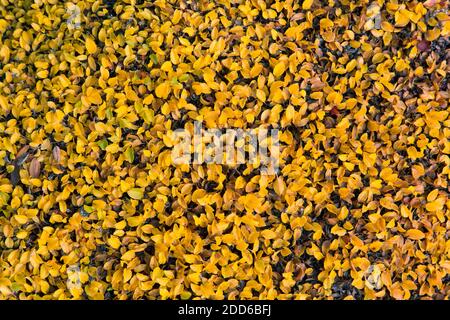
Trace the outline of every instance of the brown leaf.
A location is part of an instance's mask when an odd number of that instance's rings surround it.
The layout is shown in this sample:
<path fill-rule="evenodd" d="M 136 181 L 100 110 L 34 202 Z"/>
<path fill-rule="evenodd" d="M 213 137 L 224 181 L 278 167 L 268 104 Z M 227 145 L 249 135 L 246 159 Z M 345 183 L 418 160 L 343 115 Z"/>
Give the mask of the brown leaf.
<path fill-rule="evenodd" d="M 297 21 L 303 19 L 305 15 L 302 13 L 297 13 L 293 15 L 292 15 L 290 19 L 292 21 Z"/>
<path fill-rule="evenodd" d="M 424 2 L 423 5 L 429 8 L 430 8 L 441 2 L 440 0 L 428 0 Z"/>
<path fill-rule="evenodd" d="M 330 114 L 337 117 L 338 115 L 339 117 L 340 113 L 338 109 L 334 106 L 333 107 L 330 111 Z"/>
<path fill-rule="evenodd" d="M 425 51 L 429 50 L 430 46 L 430 42 L 429 42 L 425 40 L 420 40 L 422 41 L 418 42 L 417 47 L 420 51 Z"/>
<path fill-rule="evenodd" d="M 25 162 L 29 155 L 29 151 L 30 147 L 27 145 L 23 147 L 22 147 L 17 154 L 15 160 L 16 165 L 19 166 L 20 166 Z"/>
<path fill-rule="evenodd" d="M 54 159 L 57 162 L 55 163 L 59 163 L 61 159 L 60 150 L 61 149 L 57 146 L 55 146 L 52 151 L 52 155 Z"/>
<path fill-rule="evenodd" d="M 25 145 L 27 146 L 24 146 L 20 149 L 16 155 L 16 159 L 26 154 L 30 147 L 28 146 L 30 145 Z"/>
<path fill-rule="evenodd" d="M 314 91 L 321 90 L 325 85 L 326 84 L 322 82 L 319 77 L 315 77 L 310 80 L 311 88 L 311 90 Z"/>
<path fill-rule="evenodd" d="M 30 175 L 32 178 L 36 178 L 39 177 L 40 173 L 40 168 L 41 166 L 39 161 L 35 158 L 33 158 L 30 164 L 29 171 Z"/>

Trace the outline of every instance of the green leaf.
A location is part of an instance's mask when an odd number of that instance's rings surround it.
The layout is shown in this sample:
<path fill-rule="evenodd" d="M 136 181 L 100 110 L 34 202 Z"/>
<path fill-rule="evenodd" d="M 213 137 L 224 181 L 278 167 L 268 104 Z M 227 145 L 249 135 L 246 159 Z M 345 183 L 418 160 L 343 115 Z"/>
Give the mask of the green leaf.
<path fill-rule="evenodd" d="M 104 151 L 108 145 L 108 141 L 105 139 L 101 139 L 103 140 L 97 141 L 98 146 Z"/>
<path fill-rule="evenodd" d="M 130 147 L 128 148 L 127 148 L 124 154 L 125 158 L 128 162 L 133 163 L 135 158 L 135 156 L 134 149 Z"/>
<path fill-rule="evenodd" d="M 12 291 L 17 292 L 21 290 L 22 290 L 22 285 L 16 282 L 15 282 L 11 284 L 11 287 Z"/>
<path fill-rule="evenodd" d="M 137 127 L 127 120 L 123 118 L 122 117 L 119 121 L 119 126 L 122 128 L 135 129 L 137 129 Z"/>
<path fill-rule="evenodd" d="M 106 115 L 108 119 L 109 120 L 113 118 L 113 114 L 111 108 L 108 108 L 106 111 Z"/>
<path fill-rule="evenodd" d="M 179 79 L 180 82 L 184 82 L 188 80 L 189 80 L 189 76 L 188 74 L 184 74 L 180 76 Z"/>
<path fill-rule="evenodd" d="M 150 57 L 151 61 L 155 64 L 158 64 L 158 59 L 156 55 L 157 54 L 151 54 Z"/>
<path fill-rule="evenodd" d="M 134 108 L 139 115 L 142 112 L 143 108 L 143 104 L 141 103 L 136 102 L 134 105 Z"/>
<path fill-rule="evenodd" d="M 150 109 L 144 109 L 141 115 L 144 120 L 145 123 L 148 124 L 152 124 L 154 117 L 154 111 Z"/>
<path fill-rule="evenodd" d="M 9 194 L 8 194 L 4 192 L 0 192 L 0 208 L 8 204 L 9 198 L 10 198 Z"/>

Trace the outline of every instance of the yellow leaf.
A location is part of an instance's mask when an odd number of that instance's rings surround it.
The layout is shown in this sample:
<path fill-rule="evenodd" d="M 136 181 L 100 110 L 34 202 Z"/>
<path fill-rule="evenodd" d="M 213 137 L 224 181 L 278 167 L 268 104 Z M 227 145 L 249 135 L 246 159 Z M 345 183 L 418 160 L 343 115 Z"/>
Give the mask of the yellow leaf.
<path fill-rule="evenodd" d="M 354 59 L 352 59 L 346 66 L 346 72 L 351 72 L 357 65 L 357 61 Z"/>
<path fill-rule="evenodd" d="M 395 26 L 399 27 L 403 27 L 407 25 L 408 24 L 410 20 L 409 15 L 409 11 L 405 9 L 401 9 L 395 12 Z"/>
<path fill-rule="evenodd" d="M 125 282 L 129 281 L 132 276 L 132 274 L 131 270 L 127 269 L 124 269 L 123 272 L 123 282 Z"/>
<path fill-rule="evenodd" d="M 413 240 L 419 240 L 425 238 L 425 234 L 421 231 L 417 229 L 409 229 L 408 231 L 407 229 L 406 236 L 409 238 Z"/>
<path fill-rule="evenodd" d="M 266 100 L 266 95 L 263 90 L 257 89 L 256 93 L 256 97 L 262 102 L 265 102 Z"/>
<path fill-rule="evenodd" d="M 170 84 L 167 82 L 163 82 L 156 87 L 155 92 L 156 96 L 160 98 L 166 99 L 168 96 L 170 92 Z"/>
<path fill-rule="evenodd" d="M 121 245 L 121 243 L 119 239 L 115 236 L 110 236 L 112 237 L 108 239 L 108 244 L 114 249 L 118 249 Z"/>
<path fill-rule="evenodd" d="M 270 230 L 264 230 L 261 232 L 261 236 L 264 238 L 269 240 L 272 239 L 276 238 L 276 233 L 274 231 Z"/>
<path fill-rule="evenodd" d="M 282 196 L 284 193 L 286 189 L 286 186 L 284 181 L 282 177 L 278 177 L 277 180 L 275 180 L 273 187 L 276 194 L 280 196 Z"/>
<path fill-rule="evenodd" d="M 391 296 L 397 300 L 402 300 L 404 296 L 404 292 L 401 288 L 397 287 L 396 287 L 391 290 Z"/>
<path fill-rule="evenodd" d="M 98 105 L 102 103 L 102 99 L 97 89 L 92 87 L 89 87 L 86 92 L 87 94 L 87 98 L 90 103 L 96 104 Z"/>
<path fill-rule="evenodd" d="M 188 300 L 191 296 L 192 294 L 189 292 L 185 291 L 180 294 L 180 298 L 183 300 Z"/>
<path fill-rule="evenodd" d="M 305 0 L 304 2 L 303 0 L 302 9 L 305 10 L 309 10 L 311 8 L 314 1 L 315 0 Z"/>
<path fill-rule="evenodd" d="M 427 197 L 427 201 L 430 202 L 431 202 L 437 199 L 438 193 L 439 195 L 439 190 L 437 189 L 435 189 L 429 193 Z"/>
<path fill-rule="evenodd" d="M 132 260 L 135 256 L 135 252 L 131 250 L 129 251 L 128 251 L 122 256 L 122 260 L 127 261 L 128 261 Z"/>
<path fill-rule="evenodd" d="M 129 190 L 128 189 L 127 194 L 133 199 L 139 200 L 143 198 L 143 190 L 139 188 L 133 188 Z"/>
<path fill-rule="evenodd" d="M 303 227 L 306 223 L 307 222 L 307 218 L 304 216 L 300 217 L 298 217 L 292 220 L 291 225 L 291 227 L 292 229 L 299 228 Z"/>
<path fill-rule="evenodd" d="M 409 216 L 410 218 L 411 212 L 406 206 L 402 205 L 401 204 L 400 210 L 402 217 L 408 218 Z"/>
<path fill-rule="evenodd" d="M 282 61 L 276 64 L 273 70 L 273 75 L 278 78 L 279 77 L 285 72 L 286 68 L 286 66 L 284 62 Z"/>
<path fill-rule="evenodd" d="M 264 273 L 264 262 L 262 260 L 258 260 L 256 261 L 255 262 L 255 270 L 259 273 Z"/>
<path fill-rule="evenodd" d="M 332 232 L 330 233 L 340 236 L 344 236 L 347 232 L 344 228 L 340 227 L 337 224 L 333 226 L 330 231 Z"/>
<path fill-rule="evenodd" d="M 0 95 L 0 107 L 5 111 L 6 111 L 10 108 L 8 108 L 8 103 L 6 97 Z"/>
<path fill-rule="evenodd" d="M 394 32 L 394 26 L 387 21 L 382 21 L 381 24 L 381 28 L 385 31 L 390 32 Z"/>
<path fill-rule="evenodd" d="M 39 78 L 43 79 L 47 78 L 48 74 L 48 71 L 46 70 L 40 70 L 42 71 L 38 71 L 36 74 Z"/>
<path fill-rule="evenodd" d="M 17 215 L 14 215 L 15 220 L 20 224 L 24 224 L 28 221 L 28 217 L 25 215 L 19 214 L 15 214 Z"/>
<path fill-rule="evenodd" d="M 440 211 L 443 209 L 445 202 L 445 198 L 438 198 L 436 200 L 426 204 L 425 207 L 427 211 L 432 212 Z"/>
<path fill-rule="evenodd" d="M 145 225 L 141 227 L 141 230 L 145 233 L 150 234 L 155 227 L 152 226 L 154 225 L 147 224 L 149 225 Z"/>
<path fill-rule="evenodd" d="M 241 176 L 240 176 L 236 179 L 235 184 L 235 188 L 238 189 L 242 189 L 246 184 L 246 183 L 245 179 Z"/>
<path fill-rule="evenodd" d="M 97 50 L 97 46 L 95 42 L 91 37 L 87 37 L 86 40 L 86 47 L 89 54 L 94 54 Z"/>
<path fill-rule="evenodd" d="M 114 144 L 108 145 L 105 149 L 106 152 L 111 153 L 113 154 L 118 152 L 120 148 L 115 142 Z"/>

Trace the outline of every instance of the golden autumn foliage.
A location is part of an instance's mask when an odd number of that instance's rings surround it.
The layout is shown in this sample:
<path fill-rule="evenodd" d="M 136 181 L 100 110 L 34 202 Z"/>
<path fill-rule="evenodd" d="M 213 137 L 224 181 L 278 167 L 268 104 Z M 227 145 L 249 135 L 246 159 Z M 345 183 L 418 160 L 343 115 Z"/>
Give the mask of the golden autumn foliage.
<path fill-rule="evenodd" d="M 0 299 L 448 299 L 450 295 L 450 111 L 449 102 L 450 22 L 448 1 L 413 1 L 175 0 L 74 0 L 67 2 L 52 0 L 0 0 Z M 173 131 L 182 128 L 192 132 L 194 121 L 201 121 L 206 128 L 275 128 L 280 130 L 280 168 L 276 175 L 262 175 L 259 165 L 177 165 L 169 155 L 175 144 Z"/>

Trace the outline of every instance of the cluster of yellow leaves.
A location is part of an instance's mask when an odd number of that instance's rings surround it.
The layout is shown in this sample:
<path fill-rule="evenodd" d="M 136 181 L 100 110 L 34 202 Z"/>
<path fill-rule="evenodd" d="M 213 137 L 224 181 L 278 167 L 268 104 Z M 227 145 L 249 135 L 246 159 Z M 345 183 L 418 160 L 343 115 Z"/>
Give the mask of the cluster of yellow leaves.
<path fill-rule="evenodd" d="M 365 299 L 449 299 L 450 245 L 450 142 L 449 67 L 450 21 L 447 1 L 357 1 L 167 0 L 75 1 L 80 11 L 70 11 L 64 2 L 53 0 L 0 0 L 0 299 Z M 193 121 L 202 121 L 206 128 L 276 128 L 280 130 L 280 168 L 276 175 L 262 175 L 258 165 L 176 165 L 171 160 L 172 132 L 181 127 L 193 133 Z"/>

